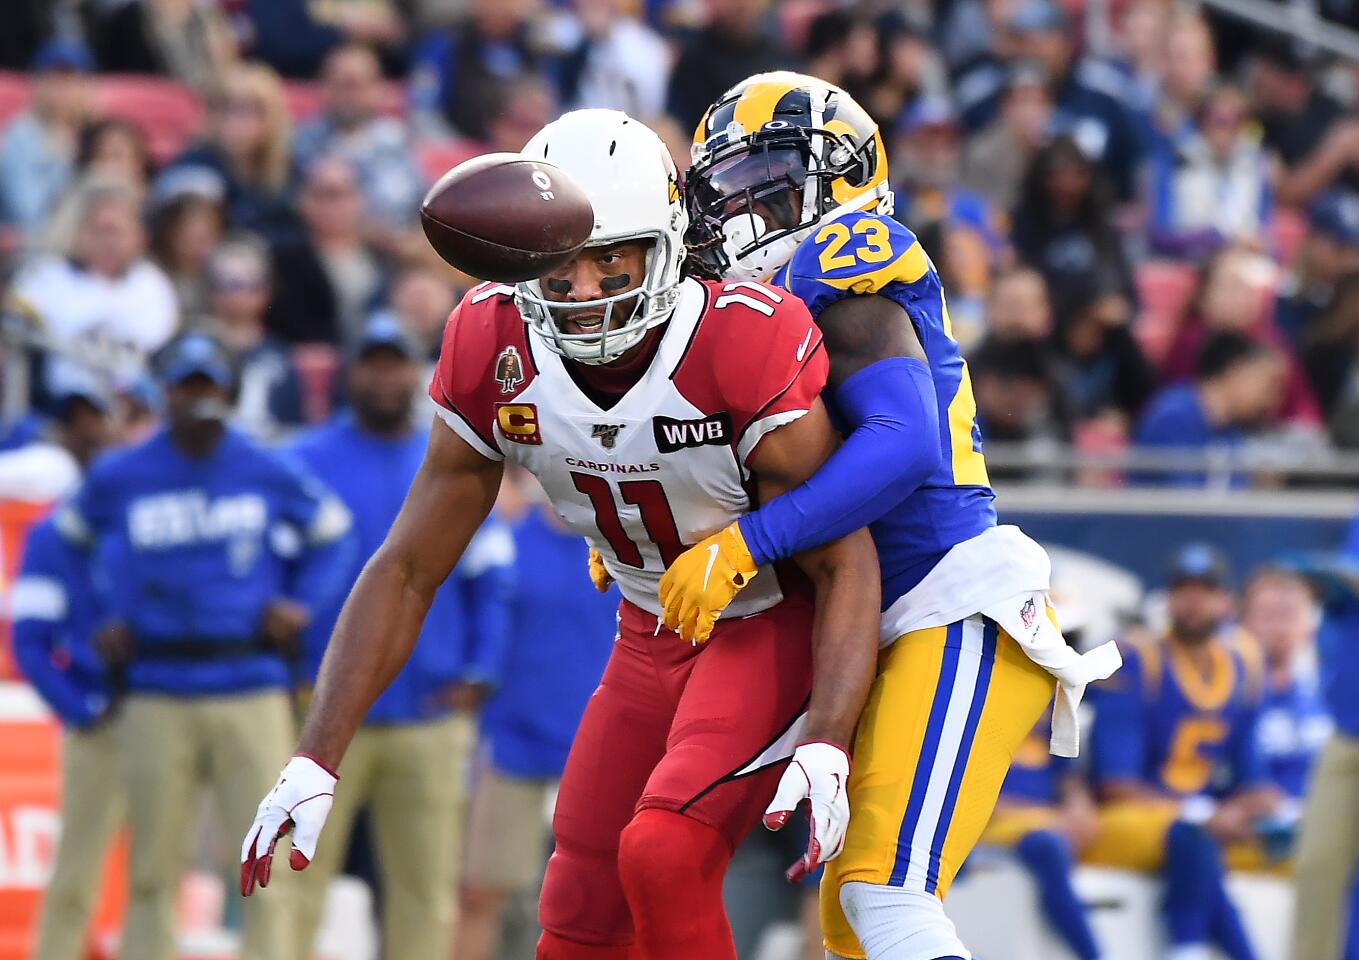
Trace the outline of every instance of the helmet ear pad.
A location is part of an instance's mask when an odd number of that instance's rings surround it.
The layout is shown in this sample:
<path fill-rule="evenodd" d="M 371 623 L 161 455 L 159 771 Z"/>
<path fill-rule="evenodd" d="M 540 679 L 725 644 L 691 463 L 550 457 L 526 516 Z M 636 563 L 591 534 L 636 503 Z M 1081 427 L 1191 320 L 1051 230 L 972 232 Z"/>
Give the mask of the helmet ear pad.
<path fill-rule="evenodd" d="M 848 184 L 855 188 L 864 187 L 872 181 L 878 165 L 877 137 L 867 138 L 855 153 L 849 158 L 849 162 L 841 175 Z"/>

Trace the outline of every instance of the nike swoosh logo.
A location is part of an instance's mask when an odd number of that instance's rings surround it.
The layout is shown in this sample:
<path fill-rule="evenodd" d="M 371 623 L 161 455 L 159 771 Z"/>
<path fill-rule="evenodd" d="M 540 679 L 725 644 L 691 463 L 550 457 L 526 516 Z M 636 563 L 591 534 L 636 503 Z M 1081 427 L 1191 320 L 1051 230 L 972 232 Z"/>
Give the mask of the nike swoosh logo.
<path fill-rule="evenodd" d="M 810 328 L 806 337 L 796 353 L 796 359 L 799 363 L 804 359 L 808 347 L 813 333 L 813 332 Z"/>
<path fill-rule="evenodd" d="M 719 545 L 713 544 L 707 548 L 709 555 L 701 588 L 705 591 L 708 587 L 709 579 L 719 551 Z"/>

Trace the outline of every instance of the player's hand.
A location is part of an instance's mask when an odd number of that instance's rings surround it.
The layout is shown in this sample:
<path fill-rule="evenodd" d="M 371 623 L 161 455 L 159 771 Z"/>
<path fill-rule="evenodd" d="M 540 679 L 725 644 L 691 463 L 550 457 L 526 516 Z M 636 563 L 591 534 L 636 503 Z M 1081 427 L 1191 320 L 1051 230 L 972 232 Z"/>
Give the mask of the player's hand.
<path fill-rule="evenodd" d="M 270 879 L 273 854 L 277 841 L 291 830 L 293 837 L 289 864 L 294 871 L 305 869 L 314 857 L 320 833 L 331 808 L 338 776 L 310 757 L 297 754 L 287 763 L 274 787 L 259 805 L 256 817 L 244 840 L 241 853 L 240 889 L 243 896 L 249 896 L 257 886 L 267 887 Z"/>
<path fill-rule="evenodd" d="M 614 581 L 613 577 L 609 573 L 600 554 L 595 548 L 590 547 L 588 558 L 588 569 L 590 578 L 596 590 L 602 593 L 607 591 Z"/>
<path fill-rule="evenodd" d="M 122 620 L 111 620 L 103 625 L 95 634 L 93 640 L 96 650 L 105 664 L 111 667 L 120 667 L 131 661 L 135 648 L 135 644 L 130 628 Z"/>
<path fill-rule="evenodd" d="M 1205 824 L 1206 831 L 1221 843 L 1233 843 L 1248 839 L 1254 834 L 1255 818 L 1248 805 L 1228 800 L 1219 805 Z"/>
<path fill-rule="evenodd" d="M 287 657 L 294 656 L 297 652 L 301 635 L 310 622 L 310 614 L 307 608 L 296 601 L 283 597 L 275 597 L 267 603 L 261 615 L 259 628 L 262 635 L 277 652 Z"/>
<path fill-rule="evenodd" d="M 739 591 L 755 577 L 758 570 L 737 523 L 733 524 L 692 546 L 676 559 L 661 578 L 659 592 L 664 626 L 679 633 L 681 638 L 695 644 L 707 642 L 718 618 Z"/>
<path fill-rule="evenodd" d="M 805 854 L 786 871 L 788 882 L 795 883 L 816 870 L 819 865 L 834 859 L 841 853 L 850 814 L 846 787 L 849 774 L 850 760 L 845 750 L 830 742 L 816 741 L 799 745 L 780 781 L 774 798 L 764 814 L 764 826 L 773 831 L 781 830 L 803 799 L 810 801 L 810 824 L 808 848 Z"/>

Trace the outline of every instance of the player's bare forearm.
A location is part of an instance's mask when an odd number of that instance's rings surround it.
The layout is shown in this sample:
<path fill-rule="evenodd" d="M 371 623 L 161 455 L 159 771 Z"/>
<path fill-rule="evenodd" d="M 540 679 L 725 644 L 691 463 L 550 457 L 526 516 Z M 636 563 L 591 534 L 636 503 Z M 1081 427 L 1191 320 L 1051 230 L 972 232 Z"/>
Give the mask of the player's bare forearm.
<path fill-rule="evenodd" d="M 827 740 L 847 749 L 876 669 L 881 583 L 876 551 L 868 531 L 861 529 L 845 537 L 804 552 L 796 558 L 816 588 L 816 611 L 813 636 L 814 681 L 805 740 Z M 757 475 L 761 499 L 769 499 L 805 481 L 835 450 L 836 438 L 823 405 L 818 401 L 806 416 L 767 435 L 750 462 Z"/>
<path fill-rule="evenodd" d="M 876 551 L 867 530 L 860 530 L 846 537 L 798 556 L 798 562 L 816 586 L 816 607 L 813 636 L 813 685 L 804 740 L 831 742 L 849 751 L 854 730 L 867 699 L 876 668 L 881 600 L 880 575 Z"/>
<path fill-rule="evenodd" d="M 327 648 L 297 749 L 335 770 L 368 709 L 409 658 L 436 590 L 448 575 L 495 502 L 503 466 L 480 455 L 442 423 L 433 424 L 427 455 L 386 540 L 365 566 L 346 601 Z"/>

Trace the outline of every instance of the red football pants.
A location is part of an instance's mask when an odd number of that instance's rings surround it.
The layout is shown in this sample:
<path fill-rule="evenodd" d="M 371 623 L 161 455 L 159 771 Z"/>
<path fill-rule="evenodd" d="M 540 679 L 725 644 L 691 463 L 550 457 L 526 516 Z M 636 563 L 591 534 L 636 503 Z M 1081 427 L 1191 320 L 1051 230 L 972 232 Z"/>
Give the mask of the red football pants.
<path fill-rule="evenodd" d="M 656 636 L 656 618 L 626 601 L 621 605 L 619 637 L 598 689 L 592 696 L 574 740 L 560 786 L 553 823 L 555 850 L 547 868 L 540 903 L 540 923 L 545 930 L 576 943 L 606 946 L 626 944 L 634 940 L 632 921 L 618 876 L 619 835 L 639 810 L 658 809 L 680 813 L 717 829 L 734 848 L 758 822 L 797 740 L 794 724 L 806 708 L 811 686 L 811 603 L 802 597 L 791 597 L 770 610 L 747 618 L 719 622 L 706 646 L 694 647 L 664 629 Z"/>

